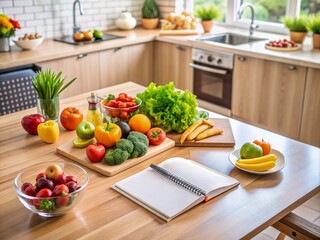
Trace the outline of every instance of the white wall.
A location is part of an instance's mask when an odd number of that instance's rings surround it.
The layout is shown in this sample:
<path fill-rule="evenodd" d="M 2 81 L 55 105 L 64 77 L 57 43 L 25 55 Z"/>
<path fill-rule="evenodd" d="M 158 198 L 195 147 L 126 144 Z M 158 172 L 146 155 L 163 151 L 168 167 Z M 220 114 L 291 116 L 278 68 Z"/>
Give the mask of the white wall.
<path fill-rule="evenodd" d="M 12 18 L 19 21 L 23 29 L 17 30 L 16 35 L 21 35 L 25 33 L 33 33 L 37 32 L 48 38 L 56 37 L 64 35 L 68 35 L 72 34 L 73 28 L 73 4 L 74 0 L 0 0 L 0 13 L 8 15 Z M 84 10 L 85 14 L 80 17 L 78 6 L 76 7 L 77 21 L 78 25 L 80 25 L 82 30 L 94 29 L 109 30 L 116 28 L 115 21 L 121 12 L 125 10 L 129 11 L 137 20 L 140 24 L 141 16 L 141 10 L 144 0 L 81 0 L 82 6 Z M 181 5 L 182 0 L 155 0 L 159 6 L 162 17 L 175 10 L 176 2 Z"/>

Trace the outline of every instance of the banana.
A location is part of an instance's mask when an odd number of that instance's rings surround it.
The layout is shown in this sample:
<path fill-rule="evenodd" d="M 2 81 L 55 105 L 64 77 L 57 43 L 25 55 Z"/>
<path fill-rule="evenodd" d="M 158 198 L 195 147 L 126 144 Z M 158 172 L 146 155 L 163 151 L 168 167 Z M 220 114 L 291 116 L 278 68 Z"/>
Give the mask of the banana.
<path fill-rule="evenodd" d="M 270 161 L 274 161 L 275 162 L 277 160 L 277 156 L 273 154 L 269 154 L 261 157 L 248 159 L 240 159 L 237 161 L 238 163 L 253 164 L 262 163 Z"/>
<path fill-rule="evenodd" d="M 273 161 L 267 161 L 269 162 L 257 163 L 253 164 L 241 163 L 236 162 L 235 164 L 239 167 L 247 170 L 256 171 L 266 171 L 274 167 L 275 166 L 275 162 Z"/>

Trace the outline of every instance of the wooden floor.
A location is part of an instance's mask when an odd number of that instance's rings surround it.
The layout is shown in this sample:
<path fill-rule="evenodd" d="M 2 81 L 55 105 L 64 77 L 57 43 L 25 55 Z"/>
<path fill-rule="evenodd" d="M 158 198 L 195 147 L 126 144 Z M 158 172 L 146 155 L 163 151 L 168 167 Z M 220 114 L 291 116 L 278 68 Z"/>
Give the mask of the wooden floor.
<path fill-rule="evenodd" d="M 320 226 L 320 194 L 318 194 L 293 211 L 296 214 L 319 226 Z M 270 226 L 269 228 L 259 234 L 255 237 L 252 239 L 257 240 L 272 240 L 276 239 L 280 232 Z M 290 240 L 291 238 L 286 236 L 285 240 Z"/>

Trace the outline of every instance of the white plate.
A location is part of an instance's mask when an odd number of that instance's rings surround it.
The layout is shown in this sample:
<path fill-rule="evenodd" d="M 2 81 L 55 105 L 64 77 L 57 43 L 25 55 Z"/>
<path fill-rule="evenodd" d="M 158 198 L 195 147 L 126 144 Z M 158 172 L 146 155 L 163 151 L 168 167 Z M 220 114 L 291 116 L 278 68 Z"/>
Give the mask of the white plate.
<path fill-rule="evenodd" d="M 229 161 L 237 168 L 244 171 L 255 174 L 263 175 L 277 172 L 284 168 L 286 164 L 286 161 L 284 156 L 280 151 L 273 149 L 271 149 L 270 153 L 275 154 L 277 157 L 276 166 L 271 169 L 262 172 L 254 171 L 249 170 L 238 167 L 235 163 L 240 157 L 240 149 L 237 149 L 235 150 L 229 154 Z"/>

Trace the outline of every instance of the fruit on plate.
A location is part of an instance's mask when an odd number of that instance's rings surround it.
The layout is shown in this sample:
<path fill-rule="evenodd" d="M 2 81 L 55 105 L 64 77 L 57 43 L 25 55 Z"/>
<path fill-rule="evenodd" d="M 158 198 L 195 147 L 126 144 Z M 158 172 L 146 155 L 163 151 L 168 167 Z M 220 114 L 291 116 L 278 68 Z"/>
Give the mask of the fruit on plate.
<path fill-rule="evenodd" d="M 48 166 L 45 171 L 46 178 L 50 179 L 54 181 L 58 176 L 59 175 L 64 173 L 62 168 L 58 165 L 56 164 L 52 164 Z"/>
<path fill-rule="evenodd" d="M 267 46 L 281 48 L 286 48 L 297 47 L 298 45 L 293 41 L 291 41 L 286 39 L 282 39 L 284 40 L 273 41 L 269 41 L 269 42 L 265 44 Z"/>
<path fill-rule="evenodd" d="M 269 154 L 261 157 L 248 159 L 240 159 L 235 162 L 236 166 L 237 166 L 244 169 L 254 171 L 266 171 L 275 167 L 277 159 L 277 156 L 273 154 Z"/>
<path fill-rule="evenodd" d="M 83 115 L 81 111 L 75 107 L 68 107 L 64 109 L 63 110 L 60 115 L 60 122 L 63 127 L 68 131 L 75 130 L 77 126 L 83 119 Z"/>
<path fill-rule="evenodd" d="M 165 140 L 166 138 L 166 134 L 163 129 L 156 127 L 157 128 L 152 128 L 147 132 L 147 136 L 151 145 L 158 145 L 162 144 Z"/>
<path fill-rule="evenodd" d="M 161 24 L 161 30 L 183 30 L 196 29 L 196 19 L 193 14 L 185 10 L 183 11 L 182 11 L 180 15 L 178 15 L 172 12 L 165 18 L 167 19 L 162 19 L 160 20 Z"/>
<path fill-rule="evenodd" d="M 83 40 L 84 38 L 84 34 L 82 32 L 78 32 L 73 35 L 74 40 L 79 41 Z"/>
<path fill-rule="evenodd" d="M 263 156 L 266 155 L 268 155 L 270 153 L 271 147 L 270 143 L 262 139 L 263 140 L 255 140 L 252 142 L 258 145 L 262 148 L 263 152 Z"/>
<path fill-rule="evenodd" d="M 103 158 L 105 154 L 105 147 L 101 144 L 97 143 L 99 144 L 91 144 L 87 146 L 86 150 L 86 154 L 88 158 L 91 162 L 100 162 Z"/>
<path fill-rule="evenodd" d="M 24 116 L 21 121 L 21 124 L 25 131 L 29 133 L 30 134 L 36 135 L 38 134 L 37 129 L 38 125 L 45 122 L 45 118 L 41 115 L 37 114 L 32 114 L 30 115 Z"/>
<path fill-rule="evenodd" d="M 263 153 L 263 151 L 261 147 L 253 143 L 247 142 L 244 144 L 243 144 L 240 150 L 240 155 L 241 159 L 247 159 L 252 158 L 261 157 Z"/>
<path fill-rule="evenodd" d="M 37 128 L 38 136 L 39 134 L 40 139 L 47 143 L 53 143 L 57 141 L 59 137 L 60 130 L 59 129 L 58 123 L 52 120 L 48 120 L 48 121 L 39 124 Z"/>
<path fill-rule="evenodd" d="M 78 124 L 76 128 L 76 133 L 79 138 L 84 140 L 88 140 L 93 138 L 94 136 L 95 127 L 92 123 L 87 121 L 83 121 Z"/>
<path fill-rule="evenodd" d="M 86 140 L 82 139 L 78 137 L 77 137 L 73 139 L 73 146 L 77 148 L 84 148 L 88 146 L 88 145 L 93 143 L 94 142 L 94 138 L 93 138 Z"/>

